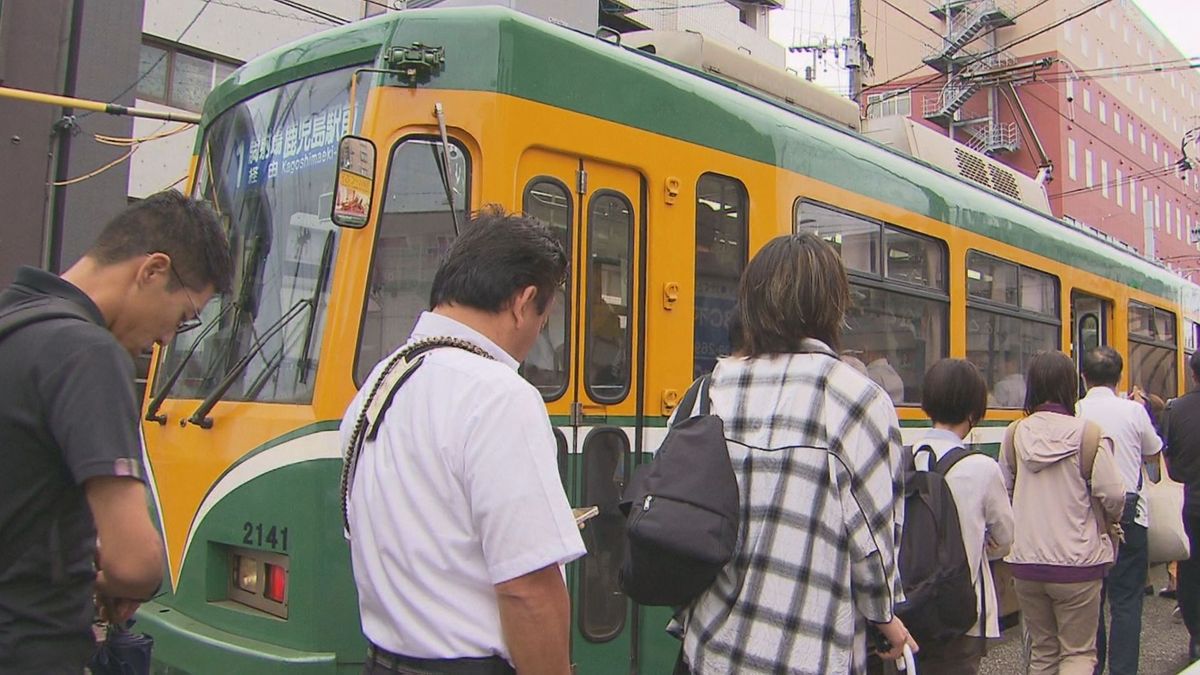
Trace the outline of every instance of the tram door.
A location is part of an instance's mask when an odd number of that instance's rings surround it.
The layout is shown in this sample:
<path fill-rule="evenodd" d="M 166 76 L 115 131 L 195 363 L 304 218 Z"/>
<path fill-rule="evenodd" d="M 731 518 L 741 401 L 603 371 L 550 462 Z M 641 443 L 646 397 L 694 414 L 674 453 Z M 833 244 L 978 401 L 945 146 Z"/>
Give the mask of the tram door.
<path fill-rule="evenodd" d="M 1076 367 L 1076 372 L 1080 372 L 1084 353 L 1097 346 L 1110 344 L 1108 320 L 1111 302 L 1097 297 L 1073 291 L 1071 312 L 1072 320 L 1072 354 Z M 1080 395 L 1085 394 L 1085 389 L 1080 377 Z"/>
<path fill-rule="evenodd" d="M 554 420 L 560 444 L 560 471 L 572 506 L 598 506 L 599 512 L 582 531 L 589 555 L 567 568 L 572 593 L 572 658 L 582 674 L 629 673 L 633 656 L 632 604 L 618 587 L 618 570 L 624 550 L 623 520 L 618 505 L 632 469 L 637 409 L 639 334 L 639 238 L 643 212 L 641 175 L 626 168 L 535 148 L 523 155 L 518 173 L 524 211 L 554 226 L 571 258 L 569 278 L 546 327 L 522 369 L 526 377 L 541 390 Z"/>

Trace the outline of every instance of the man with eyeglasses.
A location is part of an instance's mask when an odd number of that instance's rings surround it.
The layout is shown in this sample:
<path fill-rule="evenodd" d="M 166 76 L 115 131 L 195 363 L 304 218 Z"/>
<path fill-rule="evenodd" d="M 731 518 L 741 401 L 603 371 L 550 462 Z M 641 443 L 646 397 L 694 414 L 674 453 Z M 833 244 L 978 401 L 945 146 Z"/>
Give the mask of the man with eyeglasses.
<path fill-rule="evenodd" d="M 163 544 L 149 516 L 138 429 L 139 405 L 134 393 L 134 356 L 200 324 L 200 311 L 214 294 L 228 292 L 233 269 L 229 246 L 216 215 L 201 203 L 169 190 L 132 205 L 110 221 L 84 256 L 59 277 L 35 268 L 20 268 L 14 283 L 0 293 L 0 493 L 0 672 L 81 673 L 94 649 L 92 596 L 99 598 L 109 621 L 123 622 L 160 586 L 162 575 Z"/>

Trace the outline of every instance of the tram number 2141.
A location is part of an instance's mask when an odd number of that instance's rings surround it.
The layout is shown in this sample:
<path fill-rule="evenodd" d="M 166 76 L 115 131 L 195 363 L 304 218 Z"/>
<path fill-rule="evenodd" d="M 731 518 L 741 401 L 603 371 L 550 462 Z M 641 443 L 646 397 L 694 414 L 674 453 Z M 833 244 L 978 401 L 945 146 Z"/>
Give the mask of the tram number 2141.
<path fill-rule="evenodd" d="M 273 550 L 288 551 L 288 527 L 266 526 L 262 522 L 257 523 L 246 521 L 242 525 L 243 533 L 242 543 L 248 546 L 255 546 L 261 548 L 269 548 Z"/>

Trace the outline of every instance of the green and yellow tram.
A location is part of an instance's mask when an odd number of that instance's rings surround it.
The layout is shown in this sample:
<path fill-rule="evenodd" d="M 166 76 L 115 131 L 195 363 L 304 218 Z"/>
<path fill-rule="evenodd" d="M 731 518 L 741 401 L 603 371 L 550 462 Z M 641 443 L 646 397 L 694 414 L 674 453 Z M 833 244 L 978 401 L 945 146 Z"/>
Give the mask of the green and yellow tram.
<path fill-rule="evenodd" d="M 1196 290 L 1160 267 L 1012 201 L 792 106 L 655 56 L 497 8 L 402 11 L 315 35 L 249 62 L 215 90 L 204 108 L 191 191 L 214 204 L 228 226 L 237 264 L 236 290 L 205 308 L 205 328 L 180 336 L 157 356 L 143 426 L 155 504 L 169 553 L 169 590 L 141 608 L 139 628 L 154 635 L 157 664 L 169 673 L 357 672 L 365 654 L 340 516 L 338 484 L 342 453 L 336 432 L 343 410 L 374 363 L 403 341 L 425 303 L 435 266 L 469 212 L 489 202 L 529 212 L 557 228 L 572 255 L 572 271 L 557 310 L 522 371 L 542 392 L 556 429 L 562 480 L 573 505 L 600 505 L 602 513 L 584 531 L 590 555 L 570 567 L 574 659 L 580 673 L 668 672 L 678 648 L 664 632 L 667 612 L 633 605 L 616 586 L 623 525 L 614 508 L 631 469 L 655 448 L 683 388 L 728 348 L 725 328 L 739 275 L 750 253 L 774 236 L 801 228 L 817 230 L 840 248 L 852 276 L 856 304 L 843 348 L 892 393 L 905 426 L 920 427 L 919 390 L 924 368 L 945 355 L 971 358 L 987 373 L 996 405 L 974 442 L 994 445 L 1001 424 L 1019 414 L 1007 397 L 1027 358 L 1038 350 L 1107 342 L 1130 356 L 1129 381 L 1167 396 L 1181 390 L 1184 346 L 1195 347 L 1186 301 Z"/>

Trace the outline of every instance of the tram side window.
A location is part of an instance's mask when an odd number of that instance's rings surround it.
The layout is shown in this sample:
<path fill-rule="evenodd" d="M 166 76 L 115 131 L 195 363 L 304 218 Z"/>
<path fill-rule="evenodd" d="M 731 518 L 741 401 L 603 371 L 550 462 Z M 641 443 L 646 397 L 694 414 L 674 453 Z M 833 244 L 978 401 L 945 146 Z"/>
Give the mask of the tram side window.
<path fill-rule="evenodd" d="M 587 390 L 593 400 L 603 403 L 617 403 L 627 395 L 630 383 L 631 319 L 633 209 L 624 196 L 612 191 L 602 191 L 593 196 L 588 211 L 588 253 L 586 317 L 586 355 L 584 374 Z"/>
<path fill-rule="evenodd" d="M 1185 319 L 1184 324 L 1184 356 L 1185 390 L 1190 390 L 1200 385 L 1200 383 L 1196 382 L 1191 370 L 1190 364 L 1192 355 L 1197 351 L 1198 345 L 1198 331 L 1200 331 L 1200 324 Z"/>
<path fill-rule="evenodd" d="M 540 391 L 545 400 L 555 400 L 566 391 L 570 364 L 569 334 L 570 316 L 570 300 L 568 295 L 571 283 L 569 276 L 556 292 L 550 315 L 538 338 L 521 367 L 521 374 Z M 570 256 L 571 242 L 572 203 L 570 193 L 560 181 L 550 178 L 535 178 L 526 188 L 523 200 L 523 211 L 550 227 L 564 249 Z"/>
<path fill-rule="evenodd" d="M 795 210 L 796 230 L 812 232 L 828 241 L 841 255 L 850 279 L 851 305 L 846 318 L 847 327 L 842 338 L 842 359 L 878 383 L 897 404 L 919 404 L 925 371 L 935 362 L 948 354 L 947 249 L 942 242 L 890 225 L 807 201 L 798 201 Z"/>
<path fill-rule="evenodd" d="M 589 522 L 582 532 L 588 553 L 581 561 L 580 582 L 579 626 L 584 637 L 593 642 L 607 641 L 620 634 L 626 621 L 628 600 L 619 587 L 619 571 L 624 552 L 625 540 L 624 531 L 625 519 L 619 507 L 629 472 L 629 442 L 623 431 L 615 428 L 601 428 L 590 433 L 583 443 L 583 504 L 597 506 L 600 513 Z"/>
<path fill-rule="evenodd" d="M 1040 351 L 1058 349 L 1060 340 L 1059 295 L 1058 278 L 981 252 L 971 251 L 967 257 L 967 357 L 979 367 L 989 386 L 989 405 L 995 407 L 1020 408 L 1024 405 L 1026 386 L 1024 374 L 1033 355 Z"/>
<path fill-rule="evenodd" d="M 747 195 L 743 184 L 738 180 L 710 173 L 700 177 L 697 184 L 696 225 L 694 350 L 693 354 L 694 378 L 711 372 L 718 357 L 731 353 L 729 325 L 736 303 L 738 284 L 746 262 Z"/>
<path fill-rule="evenodd" d="M 1132 301 L 1129 306 L 1129 367 L 1130 385 L 1135 385 L 1166 400 L 1178 395 L 1178 386 L 1176 362 L 1177 347 L 1175 326 L 1177 321 L 1174 313 Z"/>
<path fill-rule="evenodd" d="M 434 275 L 455 236 L 449 202 L 459 212 L 458 223 L 466 223 L 469 189 L 469 157 L 462 147 L 452 142 L 449 148 L 449 191 L 443 184 L 440 162 L 440 143 L 432 139 L 410 138 L 399 143 L 393 150 L 385 190 L 384 206 L 377 227 L 377 237 L 369 275 L 355 374 L 356 382 L 362 384 L 377 362 L 406 340 L 421 312 L 427 309 Z"/>

